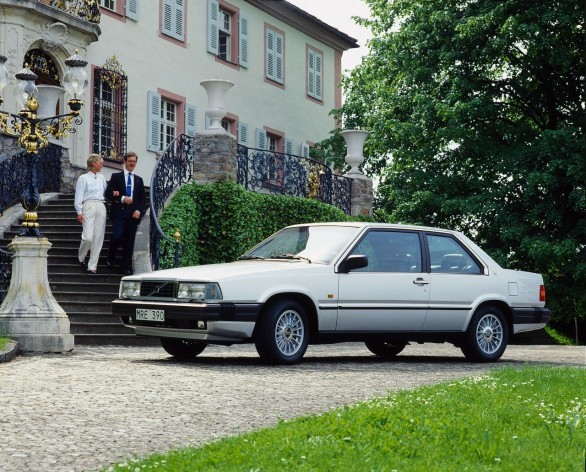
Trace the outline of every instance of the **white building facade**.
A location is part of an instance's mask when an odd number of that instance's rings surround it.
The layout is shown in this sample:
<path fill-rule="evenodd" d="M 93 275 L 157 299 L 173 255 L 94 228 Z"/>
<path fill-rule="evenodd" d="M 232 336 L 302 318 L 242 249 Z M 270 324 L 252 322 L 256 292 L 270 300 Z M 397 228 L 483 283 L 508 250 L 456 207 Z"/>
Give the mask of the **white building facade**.
<path fill-rule="evenodd" d="M 62 77 L 65 59 L 76 51 L 88 61 L 89 86 L 84 98 L 83 121 L 77 132 L 63 140 L 73 166 L 84 167 L 89 152 L 97 152 L 105 156 L 105 175 L 120 168 L 121 156 L 130 149 L 139 155 L 139 172 L 148 182 L 158 157 L 175 137 L 183 133 L 193 135 L 204 130 L 210 121 L 205 114 L 209 99 L 200 82 L 207 79 L 225 79 L 234 83 L 225 100 L 226 116 L 221 124 L 244 146 L 307 156 L 309 146 L 326 138 L 336 125 L 330 111 L 341 106 L 340 74 L 342 53 L 346 50 L 358 46 L 355 40 L 285 1 L 232 0 L 97 0 L 99 11 L 89 8 L 92 0 L 69 2 L 60 1 L 0 0 L 0 52 L 8 57 L 7 66 L 11 76 L 23 67 L 25 56 L 34 50 L 48 62 L 53 62 L 55 74 Z M 65 113 L 66 98 L 57 105 Z M 14 79 L 3 95 L 10 96 Z M 8 98 L 3 108 L 12 111 Z"/>

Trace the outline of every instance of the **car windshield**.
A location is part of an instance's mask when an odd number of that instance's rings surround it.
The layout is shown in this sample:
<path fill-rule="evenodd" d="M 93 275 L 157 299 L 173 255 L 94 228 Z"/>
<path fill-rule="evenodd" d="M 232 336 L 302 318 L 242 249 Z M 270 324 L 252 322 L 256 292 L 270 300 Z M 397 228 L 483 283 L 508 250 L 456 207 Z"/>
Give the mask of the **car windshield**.
<path fill-rule="evenodd" d="M 302 226 L 298 227 L 287 228 L 273 235 L 264 241 L 255 248 L 243 255 L 240 259 L 297 259 L 317 263 L 329 264 L 340 251 L 344 247 L 353 239 L 360 229 L 348 226 Z"/>

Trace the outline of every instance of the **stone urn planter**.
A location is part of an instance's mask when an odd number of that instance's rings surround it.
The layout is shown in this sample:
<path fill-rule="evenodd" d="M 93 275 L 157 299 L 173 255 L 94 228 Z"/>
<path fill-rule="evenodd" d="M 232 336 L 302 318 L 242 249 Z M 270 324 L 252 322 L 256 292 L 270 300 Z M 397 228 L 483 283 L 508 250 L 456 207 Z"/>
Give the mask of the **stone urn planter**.
<path fill-rule="evenodd" d="M 218 79 L 211 79 L 200 82 L 200 85 L 205 89 L 208 96 L 208 107 L 205 114 L 210 118 L 211 123 L 205 132 L 210 133 L 226 133 L 221 124 L 221 119 L 226 115 L 225 104 L 225 98 L 229 89 L 234 86 L 234 83 L 228 80 Z"/>
<path fill-rule="evenodd" d="M 346 162 L 352 167 L 345 175 L 352 178 L 367 178 L 359 169 L 359 166 L 364 162 L 363 149 L 364 143 L 369 134 L 369 132 L 362 130 L 345 130 L 340 133 L 346 142 L 347 148 L 347 154 L 345 157 Z"/>

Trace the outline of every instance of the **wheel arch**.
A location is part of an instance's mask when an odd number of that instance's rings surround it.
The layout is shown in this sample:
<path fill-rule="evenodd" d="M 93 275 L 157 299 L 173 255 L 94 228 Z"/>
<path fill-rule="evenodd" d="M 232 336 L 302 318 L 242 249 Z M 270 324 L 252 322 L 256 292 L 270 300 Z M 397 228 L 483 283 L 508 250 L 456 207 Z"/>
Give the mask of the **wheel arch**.
<path fill-rule="evenodd" d="M 506 319 L 509 335 L 513 334 L 513 318 L 511 309 L 509 305 L 505 302 L 501 300 L 485 300 L 480 304 L 476 307 L 472 314 L 476 313 L 478 310 L 487 306 L 494 306 L 500 310 Z M 468 326 L 472 318 L 468 319 Z"/>
<path fill-rule="evenodd" d="M 271 295 L 264 303 L 261 311 L 260 316 L 264 316 L 266 309 L 275 302 L 286 299 L 290 300 L 294 300 L 300 304 L 305 308 L 309 323 L 310 341 L 317 335 L 318 329 L 317 310 L 314 302 L 308 295 L 297 292 L 283 292 L 281 293 Z M 253 338 L 256 333 L 256 326 L 253 333 Z"/>

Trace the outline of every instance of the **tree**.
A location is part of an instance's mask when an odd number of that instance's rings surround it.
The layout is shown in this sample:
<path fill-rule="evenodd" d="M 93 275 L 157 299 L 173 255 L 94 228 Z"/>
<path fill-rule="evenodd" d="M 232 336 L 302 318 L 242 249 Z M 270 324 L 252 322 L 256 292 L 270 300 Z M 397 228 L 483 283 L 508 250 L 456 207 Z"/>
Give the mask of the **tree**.
<path fill-rule="evenodd" d="M 346 128 L 360 127 L 371 132 L 365 151 L 366 167 L 372 176 L 379 176 L 378 205 L 392 220 L 448 227 L 466 232 L 505 266 L 544 273 L 548 292 L 548 302 L 557 320 L 586 319 L 586 196 L 584 58 L 584 5 L 574 0 L 364 0 L 371 7 L 371 18 L 357 20 L 372 30 L 369 55 L 342 81 L 347 100 L 337 114 L 343 118 Z"/>

